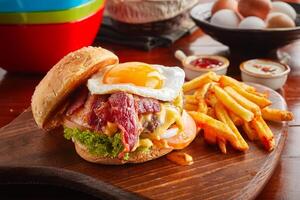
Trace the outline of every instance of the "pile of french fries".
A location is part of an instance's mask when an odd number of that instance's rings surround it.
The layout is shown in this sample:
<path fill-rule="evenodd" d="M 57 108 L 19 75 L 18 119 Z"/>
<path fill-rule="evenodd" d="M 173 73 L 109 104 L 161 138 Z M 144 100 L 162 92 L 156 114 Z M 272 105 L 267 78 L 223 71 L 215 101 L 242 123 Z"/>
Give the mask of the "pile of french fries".
<path fill-rule="evenodd" d="M 266 150 L 271 152 L 275 146 L 274 135 L 265 120 L 277 122 L 284 121 L 289 121 L 293 120 L 293 115 L 291 112 L 268 107 L 273 103 L 268 98 L 268 94 L 261 93 L 257 92 L 255 88 L 244 83 L 227 76 L 220 76 L 211 71 L 184 84 L 183 88 L 185 99 L 184 107 L 194 119 L 199 129 L 203 129 L 203 134 L 204 138 L 208 143 L 217 144 L 223 153 L 227 153 L 226 144 L 230 143 L 233 148 L 245 152 L 250 148 L 240 132 L 242 129 L 250 141 L 260 140 Z"/>

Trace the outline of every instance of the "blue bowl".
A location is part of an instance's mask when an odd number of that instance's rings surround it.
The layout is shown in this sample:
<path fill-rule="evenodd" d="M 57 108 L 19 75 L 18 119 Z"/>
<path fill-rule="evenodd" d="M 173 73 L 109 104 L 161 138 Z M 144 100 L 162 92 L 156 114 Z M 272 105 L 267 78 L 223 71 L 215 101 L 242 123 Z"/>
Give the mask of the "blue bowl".
<path fill-rule="evenodd" d="M 86 3 L 90 1 L 91 0 L 0 0 L 0 13 L 15 12 L 27 12 L 44 11 L 48 11 L 63 10 L 68 9 L 79 6 Z"/>

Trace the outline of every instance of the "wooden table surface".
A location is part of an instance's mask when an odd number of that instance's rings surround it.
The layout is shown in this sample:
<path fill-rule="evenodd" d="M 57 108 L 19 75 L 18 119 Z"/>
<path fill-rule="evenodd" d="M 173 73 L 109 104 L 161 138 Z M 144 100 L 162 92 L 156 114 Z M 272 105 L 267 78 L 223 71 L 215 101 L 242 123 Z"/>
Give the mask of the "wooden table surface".
<path fill-rule="evenodd" d="M 289 124 L 289 136 L 283 153 L 280 161 L 271 179 L 257 199 L 299 199 L 300 197 L 300 124 L 300 70 L 292 66 L 292 71 L 282 92 L 287 102 L 289 108 L 295 115 L 295 120 Z M 230 55 L 227 48 L 209 38 L 200 31 L 196 32 L 181 39 L 169 47 L 155 49 L 149 52 L 142 51 L 122 46 L 96 42 L 94 46 L 101 46 L 115 52 L 119 57 L 121 62 L 132 61 L 141 61 L 151 63 L 157 63 L 169 66 L 181 65 L 174 57 L 174 53 L 178 48 L 189 54 L 197 53 L 198 54 L 221 54 L 229 57 L 231 64 L 229 74 L 239 79 L 238 64 L 246 58 L 242 55 L 238 53 Z M 26 109 L 30 104 L 30 99 L 34 89 L 43 75 L 17 74 L 11 74 L 0 68 L 0 127 L 6 125 Z M 297 65 L 300 61 L 300 46 L 296 44 L 284 49 L 292 55 L 292 63 Z"/>

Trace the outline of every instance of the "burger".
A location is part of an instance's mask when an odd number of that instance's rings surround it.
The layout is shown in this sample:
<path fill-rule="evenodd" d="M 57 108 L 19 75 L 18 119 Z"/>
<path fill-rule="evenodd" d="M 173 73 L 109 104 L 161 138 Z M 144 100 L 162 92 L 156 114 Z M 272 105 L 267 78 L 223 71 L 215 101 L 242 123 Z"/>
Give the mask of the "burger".
<path fill-rule="evenodd" d="M 118 57 L 111 52 L 99 47 L 86 47 L 69 54 L 57 63 L 46 75 L 37 86 L 32 97 L 32 113 L 37 124 L 41 129 L 50 130 L 62 126 L 64 130 L 64 137 L 74 143 L 76 152 L 84 159 L 90 162 L 104 164 L 140 163 L 160 157 L 176 149 L 183 149 L 193 141 L 196 135 L 196 127 L 195 123 L 188 113 L 183 110 L 183 97 L 182 88 L 185 76 L 184 72 L 181 68 L 147 64 L 140 62 L 129 62 L 119 64 Z"/>

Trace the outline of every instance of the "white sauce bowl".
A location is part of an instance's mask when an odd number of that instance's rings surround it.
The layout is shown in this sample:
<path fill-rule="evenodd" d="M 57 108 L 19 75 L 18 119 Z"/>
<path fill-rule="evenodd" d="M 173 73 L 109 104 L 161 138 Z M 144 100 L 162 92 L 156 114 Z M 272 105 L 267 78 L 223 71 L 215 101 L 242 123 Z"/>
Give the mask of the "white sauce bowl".
<path fill-rule="evenodd" d="M 242 63 L 240 66 L 242 81 L 247 82 L 259 83 L 275 90 L 280 89 L 285 83 L 287 79 L 288 75 L 290 71 L 290 67 L 287 65 L 269 60 L 259 59 L 254 59 Z M 256 73 L 252 71 L 247 70 L 245 66 L 251 62 L 255 62 L 257 61 L 262 62 L 262 61 L 266 63 L 266 65 L 270 64 L 274 64 L 277 66 L 281 66 L 283 69 L 283 71 L 279 73 L 273 74 L 268 74 Z"/>

